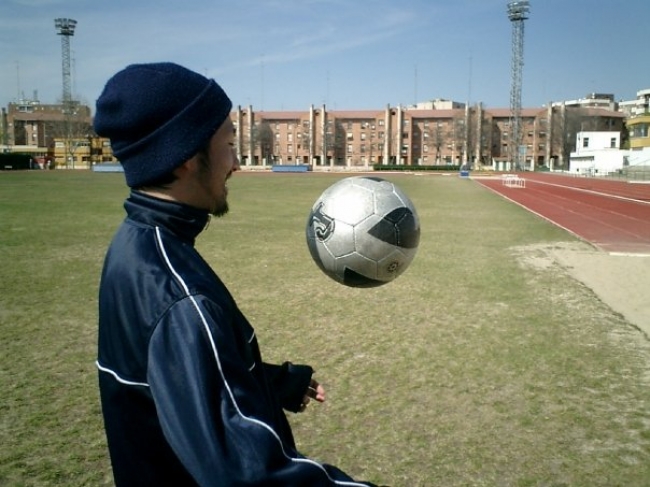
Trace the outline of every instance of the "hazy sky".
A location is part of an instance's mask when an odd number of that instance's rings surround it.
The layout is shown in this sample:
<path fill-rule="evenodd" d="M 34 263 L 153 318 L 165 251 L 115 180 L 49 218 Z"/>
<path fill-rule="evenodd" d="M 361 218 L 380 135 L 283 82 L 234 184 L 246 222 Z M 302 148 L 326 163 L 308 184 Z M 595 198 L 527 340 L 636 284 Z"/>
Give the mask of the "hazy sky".
<path fill-rule="evenodd" d="M 501 108 L 509 107 L 511 71 L 511 24 L 507 16 L 506 0 L 120 0 L 0 0 L 0 107 L 22 96 L 32 99 L 35 89 L 42 103 L 57 103 L 62 93 L 61 39 L 54 26 L 54 18 L 73 18 L 79 23 L 71 43 L 73 96 L 93 106 L 108 77 L 129 64 L 139 62 L 174 61 L 218 80 L 236 105 L 253 105 L 255 110 L 302 110 L 325 103 L 331 110 L 375 109 L 441 98 Z M 650 17 L 650 0 L 531 0 L 530 17 L 525 24 L 522 106 L 538 107 L 552 101 L 580 98 L 591 92 L 612 93 L 618 99 L 634 99 L 638 90 L 650 88 L 650 61 L 648 57 L 648 21 Z"/>

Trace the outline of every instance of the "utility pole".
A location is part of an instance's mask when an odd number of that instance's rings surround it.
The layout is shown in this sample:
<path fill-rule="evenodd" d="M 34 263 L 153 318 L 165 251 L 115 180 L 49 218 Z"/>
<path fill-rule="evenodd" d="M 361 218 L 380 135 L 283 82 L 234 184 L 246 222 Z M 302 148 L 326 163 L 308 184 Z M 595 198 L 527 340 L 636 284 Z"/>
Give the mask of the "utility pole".
<path fill-rule="evenodd" d="M 55 21 L 55 27 L 57 30 L 57 34 L 61 36 L 62 56 L 63 95 L 63 103 L 66 104 L 72 101 L 71 84 L 71 69 L 70 46 L 70 39 L 74 34 L 74 32 L 77 22 L 76 20 L 64 18 L 57 18 Z"/>
<path fill-rule="evenodd" d="M 62 75 L 63 83 L 62 100 L 64 119 L 66 127 L 65 128 L 65 165 L 68 166 L 69 159 L 72 159 L 72 166 L 74 169 L 74 160 L 72 147 L 71 132 L 72 118 L 74 110 L 74 103 L 72 98 L 71 85 L 70 39 L 73 36 L 77 21 L 72 19 L 64 18 L 57 18 L 55 21 L 55 27 L 57 30 L 57 34 L 61 36 L 62 56 Z"/>
<path fill-rule="evenodd" d="M 508 3 L 507 8 L 509 18 L 512 24 L 512 47 L 511 70 L 510 113 L 510 138 L 508 148 L 510 162 L 518 169 L 522 167 L 522 154 L 520 148 L 523 140 L 522 133 L 521 106 L 522 76 L 522 71 L 524 59 L 523 51 L 524 41 L 524 22 L 528 17 L 530 1 L 526 0 L 521 0 Z"/>

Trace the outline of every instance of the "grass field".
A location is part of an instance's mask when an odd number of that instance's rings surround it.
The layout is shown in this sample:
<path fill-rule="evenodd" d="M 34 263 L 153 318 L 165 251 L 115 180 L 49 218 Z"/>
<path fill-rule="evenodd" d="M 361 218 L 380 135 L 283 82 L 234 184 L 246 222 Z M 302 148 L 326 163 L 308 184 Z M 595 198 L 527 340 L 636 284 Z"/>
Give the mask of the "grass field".
<path fill-rule="evenodd" d="M 393 486 L 650 486 L 650 346 L 639 333 L 560 267 L 530 267 L 521 258 L 573 237 L 468 180 L 445 176 L 383 175 L 405 189 L 418 209 L 422 226 L 421 246 L 412 265 L 399 280 L 377 289 L 347 289 L 324 276 L 310 259 L 303 234 L 309 207 L 322 190 L 341 176 L 309 174 L 237 174 L 230 182 L 231 214 L 213 221 L 196 244 L 227 284 L 255 328 L 266 360 L 311 363 L 328 392 L 328 401 L 292 418 L 300 451 L 318 460 L 333 463 L 357 477 Z M 122 174 L 56 171 L 0 174 L 0 486 L 111 486 L 111 473 L 101 421 L 96 374 L 96 292 L 103 256 L 112 234 L 124 216 L 122 202 L 127 193 Z"/>

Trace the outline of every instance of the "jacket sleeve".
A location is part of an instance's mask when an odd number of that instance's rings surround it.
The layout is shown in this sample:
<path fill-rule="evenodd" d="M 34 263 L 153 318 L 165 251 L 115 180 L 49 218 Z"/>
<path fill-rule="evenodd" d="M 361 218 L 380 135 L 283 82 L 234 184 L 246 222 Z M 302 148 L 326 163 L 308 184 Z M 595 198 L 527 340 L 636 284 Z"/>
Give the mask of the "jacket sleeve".
<path fill-rule="evenodd" d="M 188 471 L 200 486 L 242 485 L 259 485 L 360 486 L 368 484 L 356 482 L 337 468 L 318 463 L 301 455 L 283 441 L 266 392 L 253 374 L 255 363 L 250 363 L 251 358 L 240 354 L 238 341 L 233 331 L 232 317 L 213 302 L 199 296 L 190 296 L 175 304 L 158 325 L 150 340 L 147 378 L 165 438 Z"/>
<path fill-rule="evenodd" d="M 299 411 L 302 405 L 303 399 L 309 387 L 313 373 L 313 369 L 309 366 L 305 365 L 297 365 L 290 362 L 286 362 L 281 365 L 270 364 L 266 363 L 263 364 L 267 376 L 271 382 L 282 407 L 288 411 L 295 413 Z"/>

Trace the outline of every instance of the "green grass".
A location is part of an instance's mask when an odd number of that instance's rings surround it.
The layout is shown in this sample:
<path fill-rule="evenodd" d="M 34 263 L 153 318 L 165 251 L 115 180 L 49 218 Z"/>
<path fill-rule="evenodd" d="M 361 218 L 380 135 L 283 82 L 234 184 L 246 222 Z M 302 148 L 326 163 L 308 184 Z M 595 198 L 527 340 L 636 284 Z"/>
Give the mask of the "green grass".
<path fill-rule="evenodd" d="M 303 233 L 309 208 L 320 192 L 341 176 L 329 174 L 237 174 L 230 182 L 231 214 L 213 221 L 196 244 L 227 284 L 257 331 L 265 360 L 311 363 L 328 392 L 328 401 L 291 418 L 300 450 L 314 458 L 334 464 L 360 478 L 394 486 L 646 486 L 650 484 L 650 347 L 629 324 L 558 266 L 538 268 L 523 265 L 520 256 L 574 238 L 468 180 L 436 175 L 389 175 L 413 200 L 421 217 L 422 235 L 418 255 L 403 277 L 381 288 L 360 290 L 343 287 L 321 274 L 308 254 Z M 95 367 L 97 286 L 105 248 L 123 217 L 122 201 L 127 194 L 122 175 L 57 171 L 0 174 L 0 486 L 111 486 L 111 475 L 100 415 Z"/>

